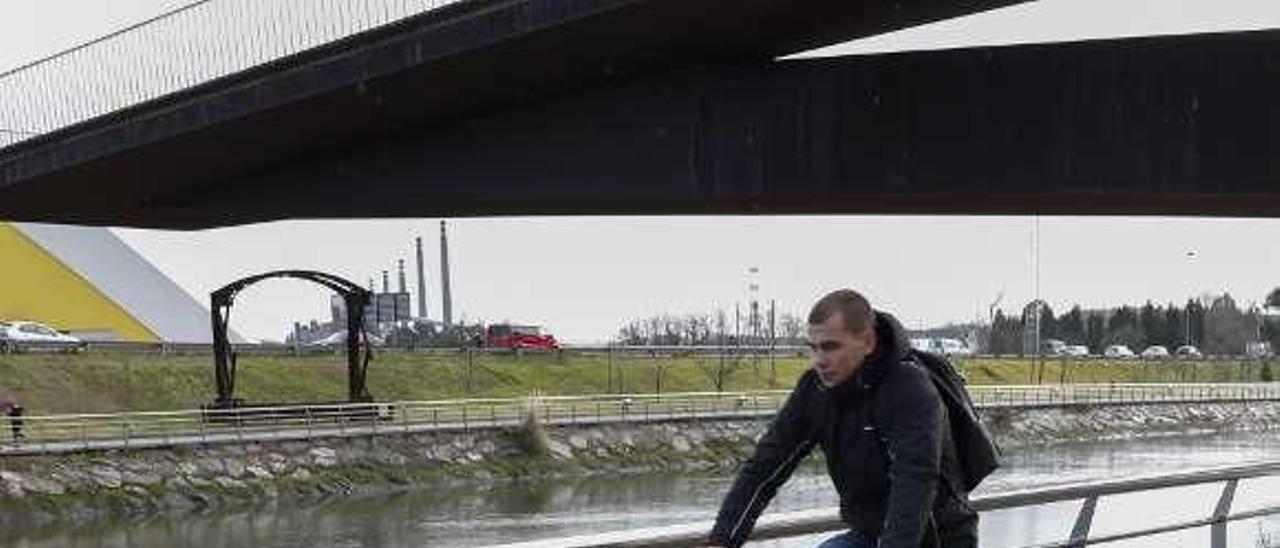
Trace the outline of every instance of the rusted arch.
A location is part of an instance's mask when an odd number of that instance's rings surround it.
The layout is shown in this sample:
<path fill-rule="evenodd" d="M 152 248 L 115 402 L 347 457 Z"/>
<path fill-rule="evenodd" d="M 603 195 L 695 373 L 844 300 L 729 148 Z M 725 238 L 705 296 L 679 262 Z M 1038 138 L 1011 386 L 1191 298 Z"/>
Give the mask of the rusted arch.
<path fill-rule="evenodd" d="M 217 399 L 212 406 L 216 408 L 230 408 L 239 406 L 240 401 L 234 397 L 236 366 L 236 357 L 228 337 L 228 328 L 231 308 L 238 293 L 249 286 L 264 280 L 274 278 L 295 278 L 314 282 L 324 286 L 341 295 L 345 302 L 347 313 L 347 349 L 349 402 L 365 402 L 373 400 L 366 387 L 366 375 L 370 354 L 368 341 L 364 328 L 364 310 L 372 298 L 370 291 L 338 276 L 321 272 L 302 270 L 279 270 L 251 276 L 233 282 L 211 293 L 211 319 L 217 390 Z M 360 341 L 356 345 L 350 341 Z"/>

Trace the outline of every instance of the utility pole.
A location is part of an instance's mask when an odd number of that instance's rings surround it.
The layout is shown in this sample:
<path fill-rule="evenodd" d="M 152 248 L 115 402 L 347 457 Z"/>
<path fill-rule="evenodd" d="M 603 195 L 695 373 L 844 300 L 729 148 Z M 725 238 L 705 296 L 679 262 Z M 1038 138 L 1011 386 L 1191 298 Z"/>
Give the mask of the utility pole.
<path fill-rule="evenodd" d="M 988 307 L 988 333 L 985 352 L 989 354 L 992 354 L 992 342 L 995 336 L 994 316 L 998 307 L 1002 300 L 1005 292 L 1003 287 Z"/>
<path fill-rule="evenodd" d="M 775 388 L 777 384 L 776 355 L 776 301 L 771 298 L 769 312 L 769 352 L 771 372 L 770 386 Z"/>
<path fill-rule="evenodd" d="M 1184 333 L 1186 341 L 1184 344 L 1192 346 L 1190 314 L 1191 316 L 1191 306 L 1194 300 L 1190 295 L 1194 294 L 1194 289 L 1188 289 L 1188 295 L 1189 295 L 1186 308 L 1184 315 Z M 1186 252 L 1184 256 L 1187 260 L 1186 262 L 1188 266 L 1187 271 L 1187 278 L 1189 283 L 1189 287 L 1195 287 L 1190 280 L 1190 273 L 1192 261 L 1196 256 L 1196 252 L 1192 250 Z"/>

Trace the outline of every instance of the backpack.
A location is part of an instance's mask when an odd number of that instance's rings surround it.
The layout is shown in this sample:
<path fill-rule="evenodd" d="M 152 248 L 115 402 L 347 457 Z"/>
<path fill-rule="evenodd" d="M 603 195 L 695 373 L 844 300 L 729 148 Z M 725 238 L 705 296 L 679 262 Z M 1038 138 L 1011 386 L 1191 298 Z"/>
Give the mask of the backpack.
<path fill-rule="evenodd" d="M 952 436 L 961 473 L 960 484 L 966 492 L 970 492 L 980 484 L 983 479 L 1000 466 L 1001 450 L 981 420 L 965 387 L 965 381 L 945 357 L 928 352 L 912 349 L 909 357 L 928 372 L 946 407 Z"/>

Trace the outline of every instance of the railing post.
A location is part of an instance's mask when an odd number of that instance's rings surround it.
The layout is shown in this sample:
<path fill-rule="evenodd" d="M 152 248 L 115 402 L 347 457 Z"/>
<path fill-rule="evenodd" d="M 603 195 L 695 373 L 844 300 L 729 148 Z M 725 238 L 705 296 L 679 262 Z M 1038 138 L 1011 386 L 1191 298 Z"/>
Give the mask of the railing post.
<path fill-rule="evenodd" d="M 1213 516 L 1213 524 L 1211 527 L 1211 548 L 1226 548 L 1227 544 L 1227 520 L 1239 479 L 1231 479 L 1226 482 L 1215 509 Z"/>
<path fill-rule="evenodd" d="M 1083 547 L 1087 542 L 1088 537 L 1097 503 L 1098 496 L 1094 495 L 1086 498 L 1071 532 L 1069 541 L 1069 546 L 1074 548 Z"/>

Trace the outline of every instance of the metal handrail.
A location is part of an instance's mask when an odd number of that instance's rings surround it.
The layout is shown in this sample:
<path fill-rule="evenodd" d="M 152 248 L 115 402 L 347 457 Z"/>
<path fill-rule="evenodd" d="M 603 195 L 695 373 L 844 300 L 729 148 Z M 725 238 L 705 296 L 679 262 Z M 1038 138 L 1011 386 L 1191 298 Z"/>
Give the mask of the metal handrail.
<path fill-rule="evenodd" d="M 1075 500 L 1085 500 L 1066 539 L 1036 546 L 1039 548 L 1064 548 L 1084 546 L 1211 525 L 1211 548 L 1225 548 L 1227 522 L 1280 513 L 1280 504 L 1234 513 L 1230 511 L 1236 489 L 1243 479 L 1280 475 L 1280 461 L 1266 461 L 1239 465 L 1207 468 L 1178 472 L 1021 490 L 977 496 L 971 499 L 971 504 L 979 513 Z M 1153 527 L 1139 528 L 1118 533 L 1093 536 L 1089 534 L 1098 498 L 1106 496 L 1213 483 L 1225 482 L 1217 504 L 1209 516 Z M 702 544 L 714 524 L 704 521 L 660 527 L 499 545 L 493 548 L 681 548 Z M 753 531 L 752 540 L 774 539 L 842 530 L 847 527 L 840 518 L 838 509 L 819 509 L 770 514 L 761 517 Z"/>
<path fill-rule="evenodd" d="M 116 447 L 150 447 L 258 440 L 301 439 L 374 435 L 391 431 L 412 432 L 503 427 L 521 424 L 532 414 L 545 424 L 585 424 L 730 418 L 761 418 L 773 415 L 789 394 L 789 390 L 564 396 L 534 396 L 522 398 L 478 398 L 424 401 L 283 405 L 245 408 L 22 416 L 23 441 L 0 440 L 0 454 L 24 454 L 77 451 Z M 1206 402 L 1280 401 L 1280 383 L 1238 384 L 1120 384 L 993 386 L 970 386 L 975 405 L 982 409 Z"/>

